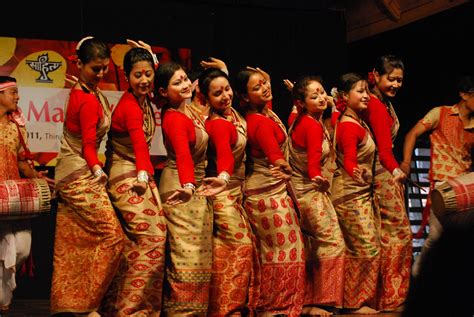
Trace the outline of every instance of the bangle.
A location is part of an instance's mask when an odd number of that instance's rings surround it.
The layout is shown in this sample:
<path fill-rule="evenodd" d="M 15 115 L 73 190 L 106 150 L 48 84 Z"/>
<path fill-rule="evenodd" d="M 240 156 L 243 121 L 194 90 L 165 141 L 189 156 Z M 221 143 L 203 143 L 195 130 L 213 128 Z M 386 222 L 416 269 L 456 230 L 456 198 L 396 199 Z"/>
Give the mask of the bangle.
<path fill-rule="evenodd" d="M 410 162 L 403 161 L 399 164 L 402 165 L 400 164 L 405 164 L 410 165 Z"/>
<path fill-rule="evenodd" d="M 395 176 L 393 177 L 404 175 L 404 172 L 399 168 L 395 168 L 392 172 L 392 176 Z"/>
<path fill-rule="evenodd" d="M 93 173 L 94 177 L 99 178 L 104 174 L 104 172 L 101 168 L 97 170 Z"/>
<path fill-rule="evenodd" d="M 140 170 L 137 175 L 137 181 L 140 182 L 144 182 L 148 183 L 149 179 L 148 174 L 145 170 Z"/>
<path fill-rule="evenodd" d="M 194 194 L 194 193 L 196 189 L 195 185 L 192 183 L 186 183 L 182 185 L 182 188 L 185 189 L 191 189 L 192 193 Z"/>
<path fill-rule="evenodd" d="M 226 183 L 227 184 L 229 184 L 230 180 L 230 175 L 226 171 L 222 171 L 224 172 L 221 172 L 218 176 L 219 179 L 223 179 Z"/>

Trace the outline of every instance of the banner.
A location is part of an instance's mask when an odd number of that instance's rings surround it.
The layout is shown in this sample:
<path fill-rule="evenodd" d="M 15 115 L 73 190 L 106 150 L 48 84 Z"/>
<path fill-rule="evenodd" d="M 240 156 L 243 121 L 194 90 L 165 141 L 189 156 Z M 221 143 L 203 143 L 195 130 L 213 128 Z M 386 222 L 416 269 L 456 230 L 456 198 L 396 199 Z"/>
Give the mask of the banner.
<path fill-rule="evenodd" d="M 41 165 L 55 166 L 62 133 L 64 118 L 64 108 L 70 92 L 70 85 L 66 80 L 66 75 L 77 75 L 78 71 L 75 62 L 75 48 L 78 42 L 66 41 L 27 39 L 20 39 L 9 37 L 0 37 L 0 75 L 8 75 L 16 78 L 19 88 L 20 101 L 19 105 L 27 121 L 26 126 L 28 133 L 28 144 L 36 162 Z M 124 55 L 131 47 L 126 44 L 111 44 L 111 60 L 108 73 L 104 77 L 99 86 L 108 99 L 111 106 L 116 105 L 124 91 L 129 88 L 122 68 Z M 173 50 L 152 45 L 152 51 L 156 53 L 161 63 L 171 60 L 171 55 L 181 64 L 186 67 L 190 67 L 191 55 L 190 49 L 179 49 Z M 161 161 L 160 156 L 166 156 L 166 151 L 163 145 L 161 129 L 161 111 L 155 108 L 155 117 L 157 128 L 150 152 L 155 163 Z M 105 139 L 101 145 L 99 152 L 102 159 L 105 145 Z"/>

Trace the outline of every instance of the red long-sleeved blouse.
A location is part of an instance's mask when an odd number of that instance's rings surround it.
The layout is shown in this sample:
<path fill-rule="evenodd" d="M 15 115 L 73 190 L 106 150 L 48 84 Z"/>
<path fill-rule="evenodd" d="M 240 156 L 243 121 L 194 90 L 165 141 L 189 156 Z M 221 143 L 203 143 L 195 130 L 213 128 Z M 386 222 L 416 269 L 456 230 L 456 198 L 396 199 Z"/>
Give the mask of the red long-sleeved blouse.
<path fill-rule="evenodd" d="M 257 157 L 267 157 L 271 164 L 275 164 L 275 161 L 279 159 L 284 159 L 284 156 L 280 149 L 280 145 L 285 141 L 285 135 L 278 124 L 271 119 L 263 115 L 256 113 L 246 114 L 247 127 L 248 143 L 250 147 L 251 155 Z"/>
<path fill-rule="evenodd" d="M 356 123 L 347 121 L 343 122 L 339 122 L 337 126 L 336 137 L 337 146 L 344 156 L 344 168 L 348 174 L 352 177 L 354 168 L 358 167 L 357 154 L 357 148 L 359 143 L 363 141 L 366 135 L 367 131 L 362 127 Z"/>
<path fill-rule="evenodd" d="M 293 127 L 292 138 L 293 145 L 301 149 L 305 149 L 307 153 L 308 175 L 310 179 L 311 179 L 317 176 L 321 176 L 321 164 L 320 162 L 322 154 L 322 145 L 324 136 L 324 132 L 322 126 L 316 120 L 304 115 L 298 123 Z"/>
<path fill-rule="evenodd" d="M 216 154 L 217 172 L 220 173 L 224 171 L 231 175 L 233 174 L 235 161 L 232 151 L 232 147 L 237 143 L 237 131 L 234 125 L 230 122 L 222 118 L 217 118 L 219 119 L 207 120 L 205 124 L 210 140 L 210 145 L 213 147 Z"/>
<path fill-rule="evenodd" d="M 143 129 L 143 111 L 140 107 L 137 100 L 133 95 L 133 94 L 127 91 L 123 95 L 117 105 L 112 116 L 112 121 L 111 128 L 112 132 L 128 133 L 132 142 L 133 149 L 135 156 L 136 171 L 145 170 L 152 175 L 154 174 L 154 169 L 150 159 L 150 155 L 148 146 Z"/>
<path fill-rule="evenodd" d="M 181 112 L 172 110 L 169 110 L 165 112 L 162 122 L 162 127 L 166 142 L 170 144 L 174 151 L 176 158 L 176 162 L 179 178 L 181 184 L 191 183 L 196 184 L 194 173 L 194 164 L 190 149 L 196 144 L 196 135 L 194 123 L 191 119 Z"/>
<path fill-rule="evenodd" d="M 393 152 L 393 145 L 391 132 L 391 128 L 394 122 L 388 111 L 386 106 L 382 102 L 382 101 L 374 96 L 371 96 L 367 109 L 362 113 L 362 117 L 368 124 L 373 132 L 378 151 L 380 162 L 385 168 L 391 172 L 396 168 L 399 167 L 398 163 L 395 158 Z"/>
<path fill-rule="evenodd" d="M 70 95 L 66 113 L 66 119 L 64 123 L 67 130 L 75 134 L 80 134 L 82 138 L 82 153 L 90 169 L 95 165 L 102 165 L 98 158 L 96 145 L 97 143 L 96 128 L 99 123 L 104 117 L 103 109 L 99 101 L 94 94 L 78 89 L 72 89 Z"/>

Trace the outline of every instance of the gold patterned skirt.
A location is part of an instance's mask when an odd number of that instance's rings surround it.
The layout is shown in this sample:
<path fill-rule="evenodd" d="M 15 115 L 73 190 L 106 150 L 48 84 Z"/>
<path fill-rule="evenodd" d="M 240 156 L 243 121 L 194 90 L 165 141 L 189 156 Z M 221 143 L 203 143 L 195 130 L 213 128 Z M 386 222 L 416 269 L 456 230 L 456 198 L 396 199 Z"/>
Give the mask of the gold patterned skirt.
<path fill-rule="evenodd" d="M 344 272 L 345 242 L 339 224 L 336 212 L 327 193 L 311 190 L 298 197 L 301 213 L 302 221 L 301 225 L 305 239 L 306 259 L 306 272 L 307 276 L 306 280 L 305 305 L 311 306 L 320 305 L 339 307 L 343 307 L 344 283 Z"/>
<path fill-rule="evenodd" d="M 376 182 L 375 192 L 378 198 L 381 223 L 380 237 L 381 243 L 381 268 L 377 299 L 377 310 L 391 310 L 395 309 L 403 304 L 408 293 L 412 259 L 412 235 L 409 221 L 405 206 L 404 192 L 396 185 L 391 174 L 384 168 L 379 165 L 375 178 Z"/>
<path fill-rule="evenodd" d="M 186 203 L 173 206 L 163 203 L 167 223 L 168 237 L 165 280 L 163 309 L 167 316 L 202 316 L 207 315 L 212 267 L 212 212 L 205 197 L 195 195 Z M 160 181 L 160 194 L 163 202 L 172 193 L 174 188 L 180 187 L 177 169 L 168 166 L 163 169 Z M 204 174 L 204 169 L 196 169 L 200 175 Z"/>
<path fill-rule="evenodd" d="M 93 190 L 89 184 L 93 179 L 93 175 L 83 176 L 65 185 L 59 192 L 59 201 L 56 222 L 51 299 L 51 309 L 52 313 L 69 312 L 89 312 L 97 310 L 105 293 L 117 271 L 121 254 L 124 246 L 124 235 L 119 221 L 108 197 L 105 187 L 101 187 L 99 191 Z"/>
<path fill-rule="evenodd" d="M 232 187 L 209 199 L 213 207 L 214 219 L 213 242 L 213 270 L 211 282 L 209 316 L 226 316 L 237 313 L 244 315 L 249 311 L 254 311 L 257 305 L 259 289 L 259 261 L 254 238 L 246 213 L 242 206 L 242 192 L 240 184 Z"/>
<path fill-rule="evenodd" d="M 135 171 L 128 177 L 121 177 L 113 178 L 114 172 L 114 167 L 112 167 L 108 190 L 111 201 L 116 210 L 120 213 L 124 228 L 127 237 L 120 267 L 104 301 L 104 308 L 108 316 L 159 316 L 162 306 L 162 295 L 165 266 L 166 220 L 156 184 L 153 180 L 149 181 L 147 189 L 143 195 L 139 196 L 132 190 L 132 186 L 136 179 Z"/>
<path fill-rule="evenodd" d="M 283 181 L 275 185 L 258 189 L 245 190 L 245 196 L 244 207 L 247 213 L 257 240 L 257 246 L 259 251 L 261 267 L 261 280 L 260 297 L 257 311 L 294 316 L 300 316 L 304 299 L 305 271 L 304 243 L 297 215 L 294 209 L 293 202 L 287 193 L 286 185 Z"/>

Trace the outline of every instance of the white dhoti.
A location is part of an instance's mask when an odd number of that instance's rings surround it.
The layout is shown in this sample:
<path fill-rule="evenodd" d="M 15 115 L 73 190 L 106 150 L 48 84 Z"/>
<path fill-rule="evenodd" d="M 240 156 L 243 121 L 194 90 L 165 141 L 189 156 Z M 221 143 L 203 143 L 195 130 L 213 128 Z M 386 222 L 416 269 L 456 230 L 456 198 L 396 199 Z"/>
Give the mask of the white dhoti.
<path fill-rule="evenodd" d="M 31 228 L 23 223 L 19 224 L 11 221 L 3 221 L 0 224 L 0 306 L 6 306 L 10 305 L 13 291 L 16 287 L 15 274 L 18 266 L 24 262 L 30 253 L 31 245 Z"/>

